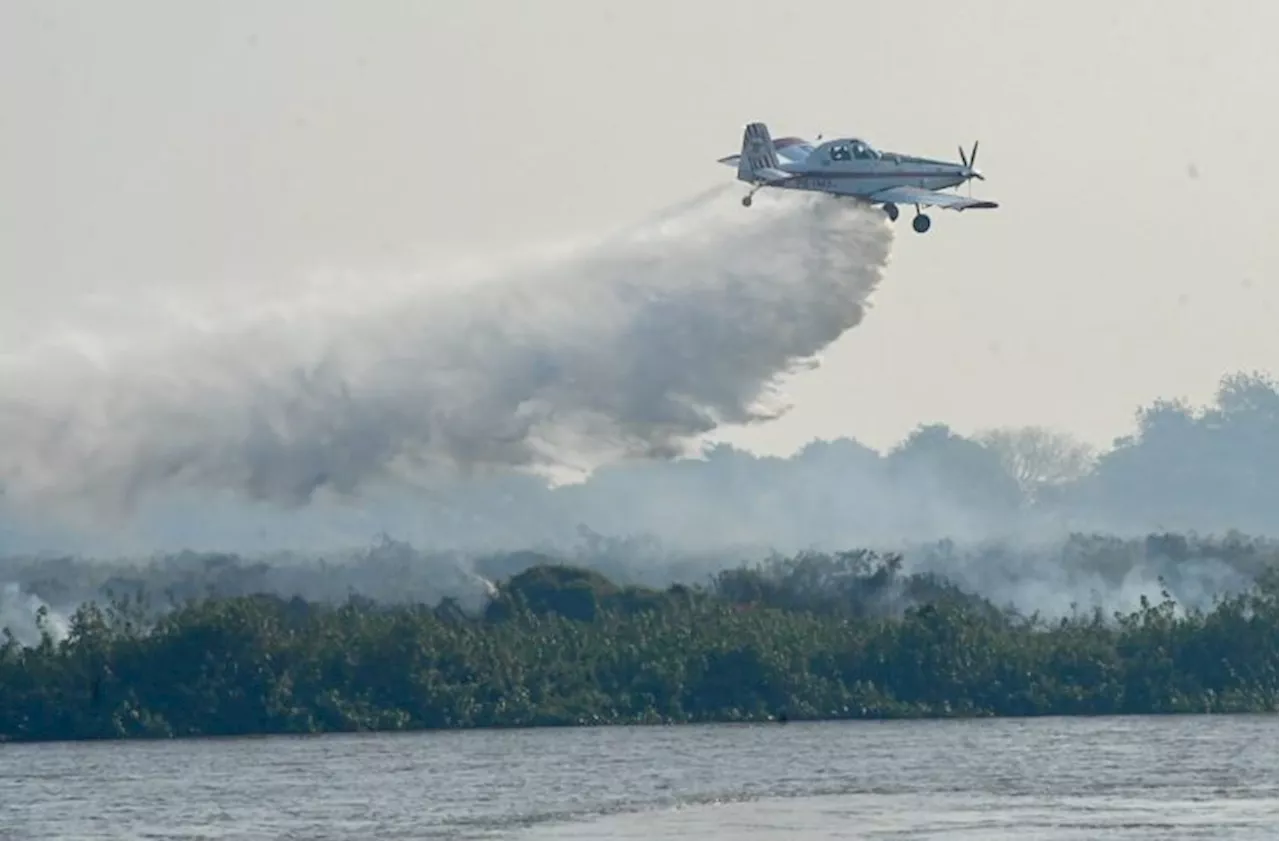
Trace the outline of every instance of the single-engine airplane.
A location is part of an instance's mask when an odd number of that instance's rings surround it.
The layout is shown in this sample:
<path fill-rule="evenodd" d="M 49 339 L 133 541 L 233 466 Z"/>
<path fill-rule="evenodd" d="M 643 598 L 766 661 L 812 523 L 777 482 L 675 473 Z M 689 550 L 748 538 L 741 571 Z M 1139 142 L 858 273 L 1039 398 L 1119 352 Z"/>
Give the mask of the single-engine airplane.
<path fill-rule="evenodd" d="M 969 156 L 961 146 L 959 163 L 876 150 L 864 141 L 847 136 L 814 143 L 794 136 L 772 140 L 765 124 L 758 122 L 745 126 L 741 153 L 718 159 L 719 163 L 737 167 L 737 179 L 754 186 L 741 203 L 750 208 L 753 194 L 763 186 L 820 192 L 881 206 L 891 222 L 899 218 L 898 204 L 915 206 L 913 229 L 921 234 L 929 230 L 932 221 L 920 208 L 933 206 L 958 210 L 998 207 L 998 203 L 939 191 L 976 179 L 986 180 L 974 166 L 978 147 L 976 140 Z"/>

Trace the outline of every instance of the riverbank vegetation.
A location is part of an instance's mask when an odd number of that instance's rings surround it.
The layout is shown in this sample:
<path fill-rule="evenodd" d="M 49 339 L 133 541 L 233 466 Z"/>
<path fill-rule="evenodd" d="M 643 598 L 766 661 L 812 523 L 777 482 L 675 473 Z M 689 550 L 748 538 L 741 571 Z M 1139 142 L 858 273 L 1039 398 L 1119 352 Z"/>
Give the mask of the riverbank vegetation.
<path fill-rule="evenodd" d="M 1200 609 L 1185 609 L 1165 593 L 1144 599 L 1134 611 L 1106 614 L 1099 609 L 1051 620 L 998 607 L 934 574 L 904 574 L 899 556 L 862 552 L 805 555 L 720 572 L 706 586 L 622 587 L 594 571 L 551 562 L 536 563 L 500 582 L 480 611 L 468 611 L 448 597 L 433 605 L 377 602 L 356 595 L 337 605 L 264 594 L 192 598 L 157 611 L 144 593 L 81 605 L 58 640 L 46 627 L 39 641 L 27 645 L 8 635 L 0 643 L 0 740 L 185 736 L 467 727 L 843 718 L 1200 712 L 1275 712 L 1277 695 L 1277 575 L 1273 557 L 1248 588 Z"/>

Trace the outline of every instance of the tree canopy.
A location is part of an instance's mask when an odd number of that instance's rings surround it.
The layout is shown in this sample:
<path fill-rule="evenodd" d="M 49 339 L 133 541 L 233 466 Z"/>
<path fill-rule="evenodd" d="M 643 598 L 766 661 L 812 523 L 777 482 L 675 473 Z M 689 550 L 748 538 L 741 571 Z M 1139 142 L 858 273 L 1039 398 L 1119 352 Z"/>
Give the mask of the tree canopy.
<path fill-rule="evenodd" d="M 437 604 L 383 604 L 359 597 L 335 605 L 259 594 L 192 599 L 160 610 L 143 594 L 84 604 L 70 617 L 68 634 L 58 642 L 47 628 L 39 641 L 27 646 L 8 635 L 0 648 L 0 738 L 20 740 L 184 736 L 428 728 L 832 718 L 1189 712 L 1275 711 L 1277 692 L 1277 575 L 1273 565 L 1262 572 L 1249 590 L 1221 599 L 1210 610 L 1183 610 L 1167 593 L 1129 613 L 1092 613 L 1050 621 L 1002 610 L 933 576 L 905 575 L 897 557 L 862 551 L 830 555 L 814 553 L 721 572 L 705 586 L 673 585 L 665 589 L 618 585 L 596 572 L 553 563 L 537 563 L 501 582 L 479 615 L 447 599 Z"/>

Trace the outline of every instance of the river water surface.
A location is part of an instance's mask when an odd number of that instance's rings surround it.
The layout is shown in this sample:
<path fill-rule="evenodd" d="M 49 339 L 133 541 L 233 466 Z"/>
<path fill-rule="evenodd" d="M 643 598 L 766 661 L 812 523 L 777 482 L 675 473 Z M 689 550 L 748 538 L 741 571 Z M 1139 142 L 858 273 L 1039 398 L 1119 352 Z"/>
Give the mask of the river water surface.
<path fill-rule="evenodd" d="M 552 839 L 678 839 L 766 841 L 832 839 L 1275 839 L 1280 828 L 1277 716 L 1102 718 L 560 729 L 82 744 L 0 745 L 0 838 L 27 841 L 51 839 Z"/>

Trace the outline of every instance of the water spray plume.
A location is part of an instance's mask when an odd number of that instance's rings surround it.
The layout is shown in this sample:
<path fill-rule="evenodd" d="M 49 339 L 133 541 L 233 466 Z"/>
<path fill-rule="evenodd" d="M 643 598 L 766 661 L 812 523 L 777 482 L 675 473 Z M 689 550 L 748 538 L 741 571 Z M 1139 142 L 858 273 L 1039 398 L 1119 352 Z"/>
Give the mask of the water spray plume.
<path fill-rule="evenodd" d="M 777 378 L 799 368 L 860 321 L 887 262 L 892 235 L 882 216 L 819 196 L 770 196 L 745 213 L 732 195 L 718 190 L 630 230 L 441 291 L 439 282 L 368 283 L 358 294 L 277 304 L 258 318 L 202 322 L 201 329 L 157 331 L 122 344 L 83 341 L 56 352 L 46 343 L 0 366 L 0 484 L 9 501 L 123 512 L 144 495 L 172 485 L 204 487 L 289 505 L 305 504 L 319 489 L 354 495 L 370 483 L 391 479 L 414 481 L 491 469 L 585 469 L 620 456 L 667 457 L 718 425 L 751 423 L 779 412 Z"/>

